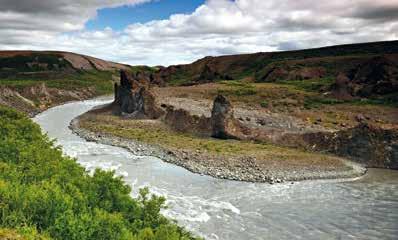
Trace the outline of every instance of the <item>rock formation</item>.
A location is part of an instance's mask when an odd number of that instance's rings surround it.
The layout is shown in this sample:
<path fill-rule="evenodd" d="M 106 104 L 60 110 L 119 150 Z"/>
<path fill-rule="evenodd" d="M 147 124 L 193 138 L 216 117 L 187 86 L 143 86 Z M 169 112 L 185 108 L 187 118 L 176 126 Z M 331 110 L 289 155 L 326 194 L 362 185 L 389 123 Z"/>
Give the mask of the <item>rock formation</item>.
<path fill-rule="evenodd" d="M 166 113 L 163 120 L 169 126 L 175 130 L 181 132 L 189 133 L 200 136 L 206 137 L 210 137 L 211 133 L 210 119 L 208 117 L 195 115 L 184 109 L 176 109 L 172 106 L 166 106 Z"/>
<path fill-rule="evenodd" d="M 337 75 L 335 83 L 331 87 L 331 96 L 343 100 L 349 100 L 355 97 L 369 97 L 394 93 L 398 92 L 398 57 L 390 55 L 391 56 L 383 56 L 373 57 L 363 63 L 356 66 L 345 73 L 341 72 Z"/>
<path fill-rule="evenodd" d="M 304 67 L 296 70 L 294 70 L 289 72 L 287 79 L 290 80 L 304 80 L 322 78 L 325 76 L 326 72 L 326 70 L 322 67 Z"/>
<path fill-rule="evenodd" d="M 331 96 L 337 99 L 344 100 L 349 100 L 353 98 L 353 97 L 351 94 L 352 90 L 350 86 L 351 86 L 350 80 L 344 73 L 340 73 L 337 77 L 334 84 L 331 87 Z"/>
<path fill-rule="evenodd" d="M 311 150 L 333 153 L 339 156 L 347 157 L 353 159 L 358 162 L 362 163 L 368 167 L 376 167 L 398 169 L 398 129 L 384 129 L 373 126 L 366 123 L 361 123 L 355 127 L 333 133 L 312 133 L 304 135 L 303 140 Z"/>
<path fill-rule="evenodd" d="M 245 138 L 244 129 L 241 125 L 238 120 L 234 118 L 233 109 L 231 104 L 223 95 L 218 95 L 214 101 L 212 110 L 211 115 L 211 119 L 212 137 L 224 139 L 241 139 Z"/>
<path fill-rule="evenodd" d="M 150 90 L 150 81 L 148 77 L 144 74 L 140 72 L 132 73 L 121 69 L 120 74 L 120 86 L 117 84 L 115 84 L 115 99 L 114 104 L 119 107 L 120 113 L 130 117 L 137 118 L 152 118 L 154 119 L 160 117 L 164 112 L 156 105 L 155 101 L 155 97 Z"/>
<path fill-rule="evenodd" d="M 382 95 L 391 93 L 398 92 L 398 58 L 391 56 L 379 56 L 373 58 L 362 64 L 356 69 L 352 71 L 352 82 L 354 86 L 354 94 L 359 95 L 364 97 L 368 97 L 375 94 Z"/>
<path fill-rule="evenodd" d="M 213 81 L 222 79 L 225 80 L 232 80 L 233 78 L 228 75 L 220 74 L 215 67 L 209 64 L 208 64 L 204 66 L 204 68 L 200 74 L 199 78 L 198 78 L 197 82 L 203 83 L 208 82 L 213 82 Z"/>
<path fill-rule="evenodd" d="M 296 65 L 293 70 L 292 68 L 294 67 L 290 66 L 286 66 L 282 67 L 278 66 L 276 67 L 272 67 L 266 70 L 263 77 L 261 78 L 261 82 L 274 82 L 282 80 L 304 80 L 321 78 L 325 77 L 326 74 L 326 70 L 322 67 L 301 67 L 297 68 Z"/>

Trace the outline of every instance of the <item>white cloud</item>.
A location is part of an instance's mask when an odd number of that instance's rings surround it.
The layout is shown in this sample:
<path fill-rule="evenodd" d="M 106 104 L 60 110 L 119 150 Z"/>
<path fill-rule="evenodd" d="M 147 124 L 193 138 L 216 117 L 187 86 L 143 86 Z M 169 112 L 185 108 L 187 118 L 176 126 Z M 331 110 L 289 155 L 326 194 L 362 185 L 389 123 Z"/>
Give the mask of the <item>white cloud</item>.
<path fill-rule="evenodd" d="M 37 6 L 34 10 L 28 6 L 12 4 L 21 0 L 0 0 L 0 49 L 56 49 L 88 54 L 107 59 L 134 64 L 164 65 L 189 62 L 207 55 L 217 55 L 264 51 L 285 50 L 348 43 L 397 39 L 398 17 L 398 0 L 377 0 L 336 1 L 324 0 L 315 1 L 305 0 L 209 0 L 198 8 L 191 14 L 174 14 L 167 19 L 129 25 L 122 31 L 118 32 L 108 28 L 101 31 L 84 31 L 84 23 L 89 19 L 95 17 L 97 9 L 105 7 L 115 7 L 127 4 L 140 4 L 146 0 L 104 0 L 98 5 L 98 1 L 34 0 Z"/>

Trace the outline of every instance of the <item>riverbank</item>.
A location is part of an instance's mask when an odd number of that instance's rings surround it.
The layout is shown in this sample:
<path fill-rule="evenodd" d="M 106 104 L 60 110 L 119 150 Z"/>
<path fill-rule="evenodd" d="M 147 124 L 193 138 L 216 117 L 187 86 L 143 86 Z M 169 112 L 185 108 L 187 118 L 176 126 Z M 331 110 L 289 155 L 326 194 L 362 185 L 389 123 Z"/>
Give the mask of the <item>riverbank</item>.
<path fill-rule="evenodd" d="M 291 149 L 252 143 L 237 143 L 246 150 L 255 147 L 259 155 L 247 154 L 226 155 L 220 154 L 215 154 L 210 148 L 207 152 L 199 148 L 196 149 L 184 148 L 162 144 L 151 143 L 119 135 L 104 131 L 93 131 L 93 128 L 88 129 L 87 121 L 93 121 L 93 114 L 89 112 L 77 118 L 72 121 L 69 127 L 74 133 L 89 141 L 115 146 L 122 147 L 139 156 L 155 156 L 166 162 L 180 166 L 192 172 L 211 176 L 217 178 L 241 181 L 277 183 L 287 181 L 294 181 L 322 179 L 351 178 L 361 176 L 366 173 L 366 169 L 360 165 L 344 159 L 326 155 L 303 152 Z M 230 148 L 234 147 L 235 142 L 230 140 L 206 140 L 210 145 L 223 144 L 223 147 Z M 204 139 L 196 139 L 193 145 L 198 144 L 203 144 Z M 154 132 L 161 131 L 155 127 L 157 123 L 153 121 L 152 126 Z M 97 121 L 99 122 L 90 122 L 98 127 L 105 122 Z M 189 140 L 181 138 L 181 142 L 190 145 Z M 135 122 L 139 129 L 146 127 Z M 82 119 L 84 123 L 85 128 L 80 125 Z M 263 158 L 264 155 L 271 155 L 267 158 Z M 130 130 L 132 126 L 128 126 Z"/>

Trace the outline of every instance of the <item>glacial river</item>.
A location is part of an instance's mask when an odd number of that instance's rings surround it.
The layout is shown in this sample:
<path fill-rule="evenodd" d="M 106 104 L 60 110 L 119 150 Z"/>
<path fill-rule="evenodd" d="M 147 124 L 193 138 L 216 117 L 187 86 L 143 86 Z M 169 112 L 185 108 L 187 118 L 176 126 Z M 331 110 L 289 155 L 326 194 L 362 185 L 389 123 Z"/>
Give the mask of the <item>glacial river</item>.
<path fill-rule="evenodd" d="M 56 138 L 58 144 L 62 145 L 65 154 L 76 157 L 79 163 L 90 171 L 96 168 L 115 170 L 117 174 L 123 176 L 127 184 L 132 186 L 135 195 L 139 187 L 148 186 L 152 192 L 166 197 L 169 208 L 163 212 L 167 216 L 176 220 L 191 231 L 208 239 L 232 240 L 301 239 L 309 240 L 330 239 L 398 239 L 398 171 L 370 169 L 366 176 L 355 180 L 311 181 L 271 185 L 223 180 L 191 173 L 183 168 L 172 165 L 150 156 L 136 156 L 121 148 L 88 142 L 73 134 L 67 127 L 72 119 L 98 105 L 106 103 L 106 100 L 90 100 L 72 103 L 50 109 L 33 118 L 51 138 Z"/>

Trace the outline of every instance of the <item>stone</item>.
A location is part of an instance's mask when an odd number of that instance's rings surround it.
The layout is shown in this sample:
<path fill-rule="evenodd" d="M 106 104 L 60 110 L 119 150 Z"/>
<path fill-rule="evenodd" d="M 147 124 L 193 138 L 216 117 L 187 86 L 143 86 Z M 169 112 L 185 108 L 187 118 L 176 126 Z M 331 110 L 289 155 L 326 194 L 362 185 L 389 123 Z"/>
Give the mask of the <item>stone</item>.
<path fill-rule="evenodd" d="M 211 136 L 216 138 L 225 139 L 240 139 L 244 138 L 245 133 L 243 132 L 245 131 L 241 124 L 234 117 L 234 113 L 233 108 L 230 102 L 222 95 L 218 95 L 214 101 L 210 119 L 212 132 Z"/>

